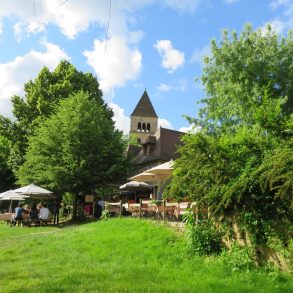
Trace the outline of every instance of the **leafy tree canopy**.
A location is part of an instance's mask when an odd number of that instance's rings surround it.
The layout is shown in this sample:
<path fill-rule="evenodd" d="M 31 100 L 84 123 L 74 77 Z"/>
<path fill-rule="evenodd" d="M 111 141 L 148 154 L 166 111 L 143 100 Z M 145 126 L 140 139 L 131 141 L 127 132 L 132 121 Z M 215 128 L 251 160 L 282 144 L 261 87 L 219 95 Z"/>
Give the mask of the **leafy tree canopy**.
<path fill-rule="evenodd" d="M 30 137 L 29 144 L 25 158 L 25 162 L 20 168 L 18 173 L 19 183 L 24 184 L 35 182 L 53 190 L 57 192 L 67 191 L 76 194 L 87 192 L 92 192 L 97 186 L 119 181 L 124 176 L 127 160 L 125 150 L 125 142 L 122 138 L 122 133 L 114 128 L 114 123 L 102 105 L 97 105 L 96 101 L 90 98 L 89 94 L 80 92 L 71 96 L 67 99 L 61 100 L 55 112 L 47 119 L 41 122 L 34 135 Z"/>
<path fill-rule="evenodd" d="M 74 66 L 67 61 L 61 61 L 54 71 L 51 73 L 47 67 L 43 67 L 43 68 L 38 75 L 35 80 L 27 82 L 24 86 L 25 96 L 24 98 L 17 96 L 12 96 L 13 109 L 13 113 L 19 123 L 26 126 L 31 130 L 31 124 L 39 117 L 48 117 L 53 112 L 55 105 L 59 103 L 60 100 L 67 98 L 72 94 L 82 90 L 89 92 L 89 98 L 95 100 L 99 105 L 103 105 L 102 93 L 99 88 L 99 84 L 96 78 L 90 73 L 79 72 Z"/>
<path fill-rule="evenodd" d="M 12 96 L 13 112 L 15 119 L 12 121 L 0 115 L 0 134 L 11 140 L 11 151 L 9 156 L 10 165 L 15 173 L 24 160 L 24 155 L 26 150 L 29 137 L 34 131 L 42 120 L 50 116 L 55 110 L 56 105 L 63 99 L 67 99 L 70 95 L 82 90 L 88 93 L 90 99 L 96 102 L 97 105 L 105 108 L 105 115 L 112 119 L 113 114 L 112 110 L 107 107 L 102 98 L 102 93 L 99 88 L 99 84 L 96 78 L 90 73 L 84 73 L 79 71 L 71 64 L 67 61 L 61 61 L 54 71 L 51 72 L 47 67 L 43 68 L 35 79 L 28 82 L 24 85 L 24 97 L 16 96 Z"/>
<path fill-rule="evenodd" d="M 251 26 L 247 25 L 239 36 L 234 32 L 230 33 L 226 31 L 223 32 L 222 40 L 218 43 L 214 40 L 211 44 L 211 57 L 205 57 L 205 66 L 203 70 L 202 81 L 206 91 L 207 98 L 201 101 L 207 105 L 200 112 L 201 123 L 210 123 L 215 126 L 227 126 L 232 127 L 239 124 L 245 124 L 252 125 L 259 122 L 264 128 L 279 129 L 278 125 L 282 127 L 284 116 L 292 113 L 293 105 L 293 31 L 289 32 L 287 38 L 281 38 L 268 27 L 265 33 L 261 30 L 253 31 Z M 282 107 L 283 111 L 278 111 L 278 117 L 276 117 L 275 109 Z"/>
<path fill-rule="evenodd" d="M 248 215 L 254 225 L 258 225 L 264 221 L 283 218 L 292 220 L 293 158 L 292 148 L 293 122 L 293 35 L 291 31 L 286 38 L 280 38 L 268 27 L 266 32 L 259 30 L 254 32 L 250 26 L 246 26 L 240 35 L 224 31 L 222 39 L 218 45 L 214 40 L 211 45 L 212 55 L 205 59 L 205 67 L 203 71 L 202 81 L 208 96 L 202 101 L 206 106 L 200 110 L 199 119 L 194 119 L 203 126 L 202 131 L 196 134 L 186 134 L 183 139 L 185 143 L 179 150 L 181 156 L 175 163 L 174 177 L 165 195 L 173 197 L 183 197 L 188 196 L 209 206 L 212 212 L 222 211 Z"/>
<path fill-rule="evenodd" d="M 0 135 L 0 185 L 0 193 L 12 188 L 14 183 L 15 179 L 10 167 L 9 168 L 9 163 L 7 159 L 9 155 L 10 145 L 9 140 L 8 140 L 4 137 Z"/>

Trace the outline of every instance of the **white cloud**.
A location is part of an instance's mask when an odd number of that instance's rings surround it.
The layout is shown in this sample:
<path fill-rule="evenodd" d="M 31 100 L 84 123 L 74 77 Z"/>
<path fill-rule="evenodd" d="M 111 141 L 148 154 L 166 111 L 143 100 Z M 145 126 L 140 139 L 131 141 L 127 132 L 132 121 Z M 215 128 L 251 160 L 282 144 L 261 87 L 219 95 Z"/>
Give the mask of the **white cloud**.
<path fill-rule="evenodd" d="M 167 92 L 171 90 L 172 90 L 172 89 L 171 85 L 166 84 L 162 83 L 161 83 L 157 89 L 158 91 L 163 92 Z"/>
<path fill-rule="evenodd" d="M 0 21 L 0 35 L 3 31 L 3 25 Z"/>
<path fill-rule="evenodd" d="M 186 80 L 184 79 L 180 79 L 178 80 L 174 80 L 169 83 L 170 84 L 162 83 L 157 87 L 157 91 L 161 92 L 178 91 L 182 93 L 186 91 L 188 86 L 188 84 Z"/>
<path fill-rule="evenodd" d="M 267 22 L 261 27 L 262 33 L 263 31 L 264 35 L 267 30 L 267 26 L 270 25 L 273 31 L 277 33 L 277 34 L 281 34 L 282 33 L 288 29 L 290 29 L 293 25 L 293 16 L 291 19 L 283 21 L 277 18 Z"/>
<path fill-rule="evenodd" d="M 126 81 L 131 80 L 135 80 L 140 73 L 141 67 L 142 56 L 140 52 L 137 48 L 130 48 L 122 37 L 116 36 L 107 41 L 107 48 L 105 51 L 105 41 L 100 41 L 96 39 L 94 42 L 94 47 L 92 51 L 84 51 L 84 55 L 87 59 L 87 63 L 94 69 L 99 79 L 101 88 L 106 95 L 112 92 L 114 87 L 120 86 L 120 87 L 125 85 Z"/>
<path fill-rule="evenodd" d="M 181 52 L 173 48 L 173 46 L 170 40 L 158 40 L 156 44 L 154 44 L 154 46 L 162 57 L 163 59 L 161 64 L 164 68 L 168 69 L 168 72 L 173 72 L 177 69 L 184 64 L 185 60 L 184 53 Z"/>
<path fill-rule="evenodd" d="M 32 50 L 24 56 L 20 56 L 16 57 L 13 61 L 6 63 L 0 64 L 0 99 L 1 101 L 0 114 L 6 115 L 11 111 L 11 107 L 10 102 L 7 102 L 11 96 L 16 95 L 22 95 L 24 83 L 30 80 L 35 78 L 38 73 L 43 66 L 47 66 L 50 70 L 54 70 L 55 68 L 62 59 L 69 59 L 66 53 L 58 46 L 54 44 L 46 42 L 41 43 L 45 49 L 44 53 Z"/>
<path fill-rule="evenodd" d="M 130 129 L 130 118 L 125 115 L 124 111 L 121 107 L 116 104 L 112 103 L 109 104 L 109 105 L 112 109 L 114 113 L 114 115 L 113 120 L 114 118 L 116 128 L 117 128 L 122 131 L 123 131 L 124 134 L 128 134 Z"/>
<path fill-rule="evenodd" d="M 158 121 L 158 127 L 161 127 L 169 129 L 173 129 L 173 127 L 169 121 L 167 119 L 159 118 Z"/>
<path fill-rule="evenodd" d="M 1 2 L 0 18 L 9 17 L 15 19 L 19 22 L 19 27 L 28 34 L 44 31 L 48 24 L 53 24 L 57 26 L 63 34 L 72 39 L 79 33 L 87 30 L 91 24 L 97 24 L 101 27 L 105 28 L 108 22 L 109 8 L 109 1 L 105 1 L 87 0 L 85 5 L 84 1 L 68 1 L 62 5 L 62 1 L 58 0 L 27 1 L 23 0 L 15 0 L 13 1 L 5 0 Z M 128 30 L 127 26 L 129 20 L 128 16 L 136 10 L 152 2 L 151 0 L 137 1 L 129 0 L 127 1 L 112 1 L 111 13 L 110 34 L 114 33 L 125 34 Z"/>
<path fill-rule="evenodd" d="M 14 24 L 14 33 L 15 39 L 18 41 L 16 42 L 20 42 L 23 37 L 24 37 L 23 34 L 22 26 L 21 22 L 18 22 Z"/>
<path fill-rule="evenodd" d="M 275 20 L 272 20 L 268 22 L 267 22 L 263 25 L 261 29 L 264 34 L 267 30 L 267 26 L 270 25 L 273 31 L 279 34 L 280 33 L 284 30 L 286 26 L 285 23 L 277 19 L 273 19 Z"/>
<path fill-rule="evenodd" d="M 197 126 L 193 124 L 189 125 L 191 126 L 185 127 L 181 127 L 179 130 L 179 131 L 187 133 L 192 133 L 194 134 L 200 131 L 202 128 L 201 126 Z"/>
<path fill-rule="evenodd" d="M 291 0 L 273 0 L 275 1 L 271 1 L 270 6 L 271 9 L 275 10 L 279 8 L 285 8 L 284 15 L 291 17 L 290 16 L 292 17 L 293 11 L 293 1 Z"/>
<path fill-rule="evenodd" d="M 90 25 L 95 24 L 104 29 L 107 27 L 109 11 L 109 1 L 86 0 L 86 4 L 83 0 L 77 1 L 70 0 L 61 5 L 65 1 L 57 0 L 41 0 L 36 1 L 22 0 L 1 0 L 0 20 L 4 18 L 12 18 L 19 22 L 19 27 L 24 35 L 45 31 L 46 26 L 50 24 L 56 25 L 63 34 L 70 39 L 74 39 L 79 33 L 87 30 Z M 202 0 L 164 0 L 163 2 L 158 0 L 112 0 L 109 33 L 110 36 L 119 34 L 125 37 L 130 33 L 128 26 L 137 20 L 137 16 L 136 12 L 146 6 L 161 3 L 166 6 L 179 12 L 194 12 Z"/>
<path fill-rule="evenodd" d="M 12 104 L 10 99 L 0 99 L 0 115 L 4 115 L 2 116 L 7 117 L 11 119 L 13 118 L 12 108 Z"/>
<path fill-rule="evenodd" d="M 193 53 L 191 59 L 191 63 L 197 63 L 201 65 L 203 65 L 204 61 L 204 57 L 212 55 L 211 54 L 210 45 L 207 45 L 199 49 L 196 49 Z"/>
<path fill-rule="evenodd" d="M 272 28 L 272 30 L 279 34 L 283 33 L 287 30 L 292 28 L 293 24 L 293 1 L 291 0 L 273 0 L 275 1 L 271 1 L 269 6 L 272 10 L 283 9 L 283 13 L 277 17 L 265 23 L 261 28 L 261 30 L 265 33 L 267 25 L 270 24 Z"/>

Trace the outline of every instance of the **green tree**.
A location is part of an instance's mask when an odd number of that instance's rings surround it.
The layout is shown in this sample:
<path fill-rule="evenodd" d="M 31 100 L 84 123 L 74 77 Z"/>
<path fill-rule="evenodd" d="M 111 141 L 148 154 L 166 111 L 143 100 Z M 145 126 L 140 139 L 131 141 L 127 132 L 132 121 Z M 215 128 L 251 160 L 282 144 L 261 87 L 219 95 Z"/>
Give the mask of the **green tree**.
<path fill-rule="evenodd" d="M 0 193 L 12 188 L 14 184 L 15 179 L 13 174 L 9 165 L 8 158 L 10 150 L 10 145 L 9 140 L 8 140 L 4 137 L 0 135 L 0 186 Z"/>
<path fill-rule="evenodd" d="M 24 184 L 35 182 L 53 190 L 57 193 L 67 191 L 75 194 L 75 199 L 81 194 L 94 191 L 97 187 L 112 183 L 119 182 L 125 175 L 127 160 L 125 149 L 126 143 L 122 137 L 122 133 L 115 129 L 113 120 L 109 116 L 107 110 L 101 105 L 97 105 L 96 101 L 90 98 L 89 94 L 83 92 L 79 92 L 60 102 L 54 113 L 47 119 L 41 122 L 34 135 L 30 137 L 24 164 L 20 168 L 18 173 L 19 183 Z"/>
<path fill-rule="evenodd" d="M 89 98 L 95 101 L 97 105 L 105 108 L 105 114 L 110 118 L 113 114 L 111 110 L 107 107 L 102 98 L 102 93 L 99 88 L 99 84 L 96 78 L 90 73 L 84 73 L 79 71 L 71 64 L 67 61 L 61 61 L 54 71 L 50 72 L 47 67 L 43 67 L 35 80 L 31 80 L 24 85 L 25 97 L 15 96 L 12 97 L 13 113 L 16 119 L 12 121 L 0 116 L 0 133 L 6 137 L 11 141 L 11 151 L 9 156 L 9 160 L 14 171 L 16 171 L 23 162 L 26 149 L 29 137 L 33 134 L 40 122 L 48 117 L 53 113 L 60 100 L 67 99 L 71 94 L 76 93 L 81 90 L 88 92 Z"/>
<path fill-rule="evenodd" d="M 202 80 L 207 96 L 207 98 L 202 101 L 207 105 L 200 110 L 201 123 L 210 124 L 216 127 L 220 125 L 223 127 L 228 126 L 229 132 L 233 126 L 240 124 L 246 124 L 251 125 L 256 122 L 261 123 L 264 128 L 268 128 L 278 126 L 282 127 L 282 118 L 277 122 L 270 119 L 272 104 L 276 103 L 275 99 L 282 105 L 283 109 L 279 118 L 292 113 L 293 105 L 293 31 L 289 32 L 287 38 L 282 38 L 273 32 L 269 26 L 265 33 L 261 30 L 253 31 L 251 26 L 247 25 L 239 36 L 235 32 L 229 33 L 224 30 L 222 40 L 218 43 L 214 40 L 211 44 L 211 57 L 205 57 L 205 66 L 203 70 Z"/>
<path fill-rule="evenodd" d="M 289 33 L 287 38 L 280 38 L 268 28 L 265 34 L 260 31 L 253 32 L 251 26 L 246 26 L 239 36 L 235 33 L 229 34 L 226 30 L 219 45 L 213 40 L 211 47 L 212 56 L 205 59 L 205 67 L 203 71 L 202 81 L 208 96 L 202 101 L 206 106 L 199 112 L 199 119 L 194 120 L 203 126 L 201 133 L 185 135 L 183 139 L 185 144 L 179 149 L 181 156 L 175 163 L 174 178 L 167 191 L 167 196 L 188 196 L 209 206 L 212 212 L 235 212 L 239 215 L 246 215 L 246 220 L 254 224 L 253 231 L 263 233 L 263 224 L 273 219 L 278 220 L 283 217 L 292 219 L 292 191 L 293 187 L 291 158 L 292 154 L 292 144 L 289 139 L 293 134 L 292 112 L 293 108 L 293 47 L 292 32 Z"/>

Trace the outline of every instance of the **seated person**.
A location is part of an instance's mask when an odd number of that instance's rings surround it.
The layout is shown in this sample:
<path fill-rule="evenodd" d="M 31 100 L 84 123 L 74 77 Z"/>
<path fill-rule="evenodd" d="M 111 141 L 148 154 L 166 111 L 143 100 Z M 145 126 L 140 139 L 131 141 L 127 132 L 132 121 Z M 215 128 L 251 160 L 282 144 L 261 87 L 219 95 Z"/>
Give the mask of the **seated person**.
<path fill-rule="evenodd" d="M 35 202 L 32 206 L 29 215 L 30 213 L 30 217 L 31 221 L 35 221 L 37 227 L 38 226 L 40 225 L 39 217 L 38 213 L 39 215 L 39 210 L 37 208 Z"/>
<path fill-rule="evenodd" d="M 15 208 L 15 216 L 13 220 L 12 218 L 11 226 L 15 226 L 17 222 L 17 221 L 22 220 L 23 212 L 24 212 L 23 205 L 21 204 L 19 204 L 18 207 Z"/>
<path fill-rule="evenodd" d="M 42 220 L 44 221 L 48 221 L 50 213 L 49 209 L 48 209 L 46 204 L 43 204 L 43 205 L 39 212 L 39 218 L 42 222 Z"/>

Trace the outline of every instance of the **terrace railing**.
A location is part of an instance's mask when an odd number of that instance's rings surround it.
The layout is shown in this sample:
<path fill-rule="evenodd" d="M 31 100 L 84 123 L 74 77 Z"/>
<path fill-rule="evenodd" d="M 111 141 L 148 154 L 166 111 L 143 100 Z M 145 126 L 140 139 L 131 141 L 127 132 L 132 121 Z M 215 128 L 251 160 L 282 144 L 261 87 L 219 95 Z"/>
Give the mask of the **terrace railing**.
<path fill-rule="evenodd" d="M 208 208 L 203 208 L 199 206 L 196 202 L 182 202 L 178 203 L 174 202 L 167 202 L 164 200 L 158 201 L 144 200 L 140 200 L 139 203 L 122 203 L 122 201 L 116 202 L 105 202 L 105 209 L 109 211 L 113 216 L 118 216 L 129 215 L 140 218 L 145 217 L 149 218 L 151 217 L 155 218 L 159 220 L 174 220 L 176 221 L 181 220 L 183 215 L 188 212 L 193 211 L 196 216 L 197 221 L 207 220 L 209 216 Z"/>

